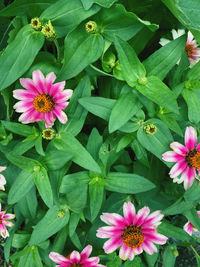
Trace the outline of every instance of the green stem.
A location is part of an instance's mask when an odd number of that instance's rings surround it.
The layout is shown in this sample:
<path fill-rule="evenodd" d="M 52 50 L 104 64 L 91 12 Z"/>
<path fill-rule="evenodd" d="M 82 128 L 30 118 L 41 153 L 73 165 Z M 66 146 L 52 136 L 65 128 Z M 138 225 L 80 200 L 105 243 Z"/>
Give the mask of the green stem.
<path fill-rule="evenodd" d="M 199 258 L 200 260 L 200 256 L 199 255 L 192 245 L 190 246 L 196 255 L 198 259 Z"/>
<path fill-rule="evenodd" d="M 60 61 L 60 48 L 57 40 L 55 38 L 54 43 L 56 47 L 57 53 L 57 61 Z"/>

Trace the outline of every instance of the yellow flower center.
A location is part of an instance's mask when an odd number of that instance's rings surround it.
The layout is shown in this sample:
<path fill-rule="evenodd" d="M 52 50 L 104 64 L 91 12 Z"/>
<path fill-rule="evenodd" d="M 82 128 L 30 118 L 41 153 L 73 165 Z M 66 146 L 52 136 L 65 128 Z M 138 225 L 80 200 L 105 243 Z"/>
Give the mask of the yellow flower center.
<path fill-rule="evenodd" d="M 51 111 L 53 108 L 55 104 L 52 98 L 52 97 L 47 94 L 40 94 L 35 97 L 33 101 L 33 105 L 36 110 L 41 113 L 45 113 Z"/>
<path fill-rule="evenodd" d="M 200 151 L 197 151 L 195 148 L 194 150 L 190 150 L 187 155 L 185 159 L 186 159 L 187 164 L 191 167 L 195 168 L 196 169 L 200 169 Z"/>
<path fill-rule="evenodd" d="M 188 57 L 190 57 L 194 55 L 194 51 L 195 49 L 193 44 L 186 44 L 185 48 L 186 54 L 187 52 Z"/>
<path fill-rule="evenodd" d="M 124 230 L 122 236 L 123 241 L 126 246 L 131 248 L 135 248 L 139 247 L 143 244 L 144 240 L 143 233 L 142 235 L 141 227 L 138 227 L 134 225 L 129 225 L 131 226 L 127 226 Z"/>

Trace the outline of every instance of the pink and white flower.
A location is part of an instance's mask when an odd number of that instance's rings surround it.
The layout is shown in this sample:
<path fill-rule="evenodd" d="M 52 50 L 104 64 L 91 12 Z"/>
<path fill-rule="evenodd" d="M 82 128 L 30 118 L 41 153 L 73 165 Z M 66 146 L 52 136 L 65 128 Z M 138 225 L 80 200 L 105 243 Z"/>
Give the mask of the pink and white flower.
<path fill-rule="evenodd" d="M 0 190 L 6 191 L 5 190 L 4 184 L 5 185 L 6 184 L 6 180 L 4 176 L 1 174 L 0 175 Z M 0 173 L 6 169 L 6 167 L 1 167 L 0 165 Z"/>
<path fill-rule="evenodd" d="M 174 183 L 180 183 L 184 182 L 184 187 L 186 191 L 192 184 L 196 176 L 196 171 L 200 172 L 200 144 L 197 145 L 197 135 L 196 130 L 192 127 L 187 127 L 185 133 L 185 146 L 181 144 L 178 142 L 171 142 L 170 146 L 173 151 L 170 151 L 166 152 L 162 155 L 162 159 L 168 162 L 177 162 L 171 169 L 169 173 L 170 177 L 172 178 Z M 181 177 L 179 178 L 180 173 Z"/>
<path fill-rule="evenodd" d="M 55 266 L 62 267 L 103 267 L 107 267 L 98 263 L 99 261 L 99 257 L 93 257 L 89 258 L 90 255 L 92 251 L 92 247 L 93 246 L 89 245 L 85 247 L 81 253 L 74 251 L 67 257 L 65 257 L 55 252 L 51 252 L 49 255 L 49 258 L 53 261 L 61 265 L 57 265 Z"/>
<path fill-rule="evenodd" d="M 72 95 L 73 90 L 69 89 L 64 90 L 65 85 L 65 81 L 60 82 L 53 84 L 57 76 L 52 72 L 45 77 L 40 70 L 37 70 L 32 73 L 32 79 L 28 78 L 21 78 L 20 81 L 21 85 L 27 90 L 19 89 L 13 91 L 13 96 L 20 101 L 14 105 L 15 111 L 23 114 L 19 117 L 19 121 L 25 124 L 34 122 L 39 121 L 45 120 L 45 124 L 46 128 L 52 127 L 56 118 L 57 117 L 61 123 L 65 124 L 68 121 L 67 116 L 63 110 L 70 103 L 66 101 L 69 100 Z"/>
<path fill-rule="evenodd" d="M 188 31 L 187 40 L 185 47 L 185 50 L 188 56 L 188 59 L 191 65 L 193 65 L 197 62 L 199 61 L 200 53 L 200 49 L 199 49 L 197 44 L 195 40 L 194 41 L 194 37 L 190 31 Z M 181 29 L 177 30 L 177 31 L 173 29 L 172 32 L 172 36 L 174 40 L 176 39 L 184 34 L 185 34 L 185 30 Z M 170 40 L 163 38 L 161 38 L 159 43 L 163 46 L 170 42 Z"/>
<path fill-rule="evenodd" d="M 184 225 L 183 229 L 190 235 L 192 235 L 193 230 L 194 232 L 198 232 L 198 229 L 197 229 L 192 225 L 190 221 L 189 221 Z M 197 213 L 200 219 L 200 211 L 197 211 Z"/>
<path fill-rule="evenodd" d="M 0 204 L 0 237 L 1 235 L 4 239 L 5 238 L 9 236 L 9 232 L 7 231 L 6 226 L 11 227 L 15 224 L 11 223 L 13 222 L 7 221 L 13 219 L 15 218 L 15 215 L 13 214 L 6 214 L 6 211 L 1 211 L 1 202 Z"/>
<path fill-rule="evenodd" d="M 156 227 L 161 224 L 161 220 L 164 216 L 159 210 L 154 212 L 150 214 L 150 211 L 148 207 L 144 207 L 139 210 L 137 214 L 134 206 L 131 202 L 125 202 L 123 206 L 123 213 L 124 217 L 118 214 L 114 213 L 103 213 L 100 218 L 104 222 L 110 226 L 101 227 L 97 231 L 97 237 L 102 238 L 109 238 L 109 240 L 105 242 L 103 247 L 106 254 L 114 252 L 120 246 L 119 257 L 123 260 L 127 260 L 128 258 L 132 261 L 135 255 L 141 254 L 144 251 L 151 255 L 155 252 L 157 252 L 157 248 L 153 243 L 160 244 L 165 244 L 168 238 L 161 234 L 157 233 Z"/>

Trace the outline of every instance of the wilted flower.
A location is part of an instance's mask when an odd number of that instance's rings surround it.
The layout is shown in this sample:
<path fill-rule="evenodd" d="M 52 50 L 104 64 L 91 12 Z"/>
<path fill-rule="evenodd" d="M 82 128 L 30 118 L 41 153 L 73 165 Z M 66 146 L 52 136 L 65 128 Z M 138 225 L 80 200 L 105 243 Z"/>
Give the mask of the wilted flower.
<path fill-rule="evenodd" d="M 35 70 L 32 74 L 33 79 L 26 78 L 20 79 L 20 84 L 27 90 L 19 89 L 13 91 L 13 96 L 17 99 L 21 100 L 14 105 L 16 112 L 23 113 L 19 118 L 19 121 L 25 124 L 34 122 L 39 121 L 45 120 L 45 124 L 46 128 L 50 128 L 53 125 L 56 118 L 57 117 L 61 123 L 65 124 L 67 121 L 67 116 L 62 110 L 66 108 L 68 104 L 67 100 L 71 97 L 72 93 L 71 89 L 64 90 L 65 85 L 65 81 L 53 84 L 57 76 L 52 72 L 48 74 L 45 79 L 43 73 L 39 70 Z"/>
<path fill-rule="evenodd" d="M 194 63 L 199 61 L 200 53 L 200 49 L 199 49 L 197 44 L 195 40 L 194 41 L 194 37 L 190 31 L 188 31 L 187 40 L 185 48 L 185 50 L 188 56 L 188 61 L 189 59 L 190 64 L 194 64 Z M 180 30 L 182 29 L 177 30 L 177 31 L 173 29 L 172 32 L 173 39 L 176 39 L 184 34 L 185 34 L 185 30 Z M 170 40 L 163 38 L 161 38 L 159 43 L 163 46 L 170 42 Z"/>
<path fill-rule="evenodd" d="M 172 142 L 170 145 L 173 151 L 169 151 L 164 153 L 162 156 L 163 160 L 167 161 L 168 162 L 177 162 L 172 168 L 169 173 L 170 177 L 173 178 L 173 182 L 176 183 L 176 182 L 180 184 L 180 183 L 184 182 L 184 187 L 186 191 L 192 184 L 196 176 L 196 171 L 200 172 L 200 144 L 197 145 L 197 135 L 196 130 L 192 127 L 187 127 L 185 133 L 185 146 L 183 145 L 178 142 Z M 180 178 L 177 177 L 181 174 L 182 174 Z"/>
<path fill-rule="evenodd" d="M 49 255 L 49 258 L 53 261 L 59 264 L 61 265 L 57 265 L 55 266 L 66 267 L 105 267 L 104 265 L 98 264 L 99 261 L 99 257 L 93 257 L 89 258 L 90 255 L 92 251 L 92 247 L 93 246 L 89 245 L 85 247 L 81 253 L 74 251 L 68 256 L 70 257 L 65 257 L 55 252 L 51 252 Z"/>
<path fill-rule="evenodd" d="M 104 249 L 105 253 L 111 253 L 121 246 L 119 253 L 119 257 L 124 260 L 130 259 L 132 261 L 135 255 L 141 254 L 143 250 L 147 253 L 151 255 L 155 252 L 157 252 L 157 247 L 152 243 L 161 244 L 165 244 L 168 238 L 161 234 L 157 233 L 156 229 L 164 215 L 159 211 L 154 212 L 149 215 L 150 211 L 148 207 L 144 207 L 136 213 L 134 205 L 130 202 L 128 202 L 123 204 L 123 211 L 124 217 L 118 214 L 114 213 L 105 213 L 101 216 L 101 220 L 108 224 L 109 226 L 102 227 L 98 229 L 97 233 L 97 237 L 102 238 L 110 238 L 104 245 Z"/>
<path fill-rule="evenodd" d="M 6 180 L 4 176 L 1 174 L 0 175 L 0 190 L 3 190 L 4 192 L 5 188 L 4 185 L 6 184 Z M 6 167 L 0 167 L 0 173 L 6 169 Z"/>
<path fill-rule="evenodd" d="M 39 19 L 40 18 L 33 18 L 32 20 L 31 18 L 31 23 L 30 23 L 33 29 L 36 30 L 40 30 L 42 26 L 42 24 Z"/>
<path fill-rule="evenodd" d="M 43 26 L 41 31 L 49 41 L 53 41 L 56 37 L 56 33 L 53 26 L 52 25 L 50 20 L 49 19 L 48 23 Z"/>
<path fill-rule="evenodd" d="M 143 131 L 148 134 L 152 135 L 156 133 L 157 129 L 157 127 L 152 123 L 145 123 L 143 127 Z"/>
<path fill-rule="evenodd" d="M 15 224 L 11 223 L 13 222 L 7 221 L 13 219 L 15 218 L 15 215 L 13 214 L 6 214 L 6 211 L 1 211 L 1 202 L 0 205 L 0 235 L 4 238 L 8 237 L 9 235 L 8 230 L 7 232 L 6 226 L 11 227 Z"/>
<path fill-rule="evenodd" d="M 197 229 L 192 225 L 190 221 L 189 221 L 184 225 L 183 229 L 190 235 L 192 235 L 192 233 L 193 231 L 198 232 L 198 229 Z M 197 211 L 197 213 L 200 219 L 200 211 Z"/>

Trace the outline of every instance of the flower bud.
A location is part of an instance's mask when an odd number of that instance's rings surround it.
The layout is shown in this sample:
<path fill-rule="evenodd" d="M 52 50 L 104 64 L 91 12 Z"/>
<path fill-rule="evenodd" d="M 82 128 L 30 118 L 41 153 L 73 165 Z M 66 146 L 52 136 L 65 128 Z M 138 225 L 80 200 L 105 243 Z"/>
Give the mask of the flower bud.
<path fill-rule="evenodd" d="M 146 84 L 148 80 L 147 81 L 147 77 L 143 76 L 144 77 L 140 77 L 138 80 L 138 83 L 142 85 L 145 85 Z"/>
<path fill-rule="evenodd" d="M 54 129 L 46 128 L 48 129 L 44 129 L 42 132 L 42 136 L 44 139 L 51 140 L 54 138 L 56 133 Z"/>
<path fill-rule="evenodd" d="M 40 18 L 33 18 L 32 20 L 31 18 L 31 23 L 30 24 L 33 29 L 37 31 L 41 30 L 42 24 L 39 19 Z"/>
<path fill-rule="evenodd" d="M 157 129 L 157 127 L 152 123 L 146 123 L 143 127 L 143 131 L 148 134 L 151 134 L 152 135 L 156 133 Z"/>
<path fill-rule="evenodd" d="M 54 41 L 52 40 L 56 39 L 56 33 L 53 26 L 52 25 L 50 20 L 49 19 L 48 23 L 43 26 L 41 31 L 49 41 Z"/>
<path fill-rule="evenodd" d="M 97 32 L 97 25 L 95 21 L 88 21 L 85 26 L 85 28 L 88 33 L 92 33 L 92 34 Z"/>

